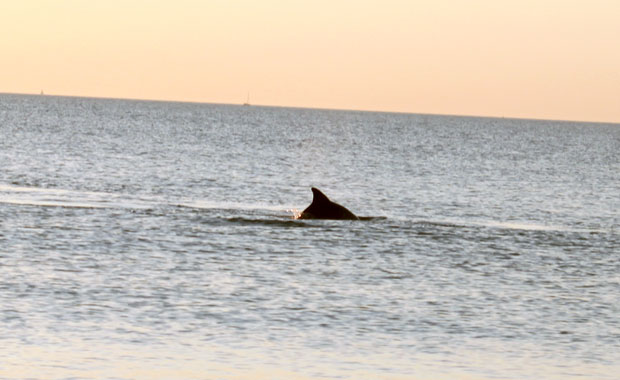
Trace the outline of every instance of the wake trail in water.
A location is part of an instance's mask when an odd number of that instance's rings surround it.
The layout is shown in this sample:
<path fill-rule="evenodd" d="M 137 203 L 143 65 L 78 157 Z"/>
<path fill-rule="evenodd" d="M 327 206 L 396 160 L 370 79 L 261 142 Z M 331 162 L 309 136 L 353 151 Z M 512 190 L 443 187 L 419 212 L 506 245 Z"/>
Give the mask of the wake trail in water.
<path fill-rule="evenodd" d="M 85 191 L 0 184 L 0 203 L 24 206 L 96 209 L 119 209 L 140 210 L 170 208 L 174 207 L 194 210 L 198 212 L 220 212 L 224 218 L 233 223 L 296 226 L 320 226 L 322 222 L 313 222 L 301 223 L 297 218 L 299 211 L 293 207 L 237 202 L 228 202 L 204 200 L 167 200 L 161 197 L 107 192 Z M 361 216 L 358 221 L 367 222 L 388 222 L 392 224 L 391 228 L 412 228 L 416 230 L 423 228 L 458 229 L 484 228 L 513 231 L 560 233 L 615 233 L 613 228 L 577 228 L 559 225 L 544 225 L 522 221 L 511 221 L 507 222 L 491 220 L 482 221 L 448 220 L 424 220 L 389 218 L 385 216 Z M 243 216 L 230 216 L 230 214 L 240 214 Z"/>

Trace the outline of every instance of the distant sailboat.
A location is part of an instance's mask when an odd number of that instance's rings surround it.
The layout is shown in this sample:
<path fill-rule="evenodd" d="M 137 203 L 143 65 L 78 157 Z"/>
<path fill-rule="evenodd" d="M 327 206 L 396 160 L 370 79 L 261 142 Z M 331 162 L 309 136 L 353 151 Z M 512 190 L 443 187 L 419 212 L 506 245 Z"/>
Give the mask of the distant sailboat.
<path fill-rule="evenodd" d="M 42 90 L 41 89 L 40 95 L 44 95 L 44 91 Z"/>
<path fill-rule="evenodd" d="M 243 106 L 250 106 L 250 100 L 249 93 L 248 91 L 247 98 L 247 99 L 245 103 L 243 103 Z"/>

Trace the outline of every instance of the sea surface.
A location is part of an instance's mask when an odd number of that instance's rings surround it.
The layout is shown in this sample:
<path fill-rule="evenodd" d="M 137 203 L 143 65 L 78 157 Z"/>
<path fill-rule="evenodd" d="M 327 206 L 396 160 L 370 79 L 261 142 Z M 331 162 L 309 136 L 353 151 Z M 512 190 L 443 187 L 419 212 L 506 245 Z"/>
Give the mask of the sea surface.
<path fill-rule="evenodd" d="M 620 125 L 427 115 L 0 94 L 0 379 L 620 379 Z M 312 185 L 367 221 L 296 220 L 295 216 L 312 202 Z"/>

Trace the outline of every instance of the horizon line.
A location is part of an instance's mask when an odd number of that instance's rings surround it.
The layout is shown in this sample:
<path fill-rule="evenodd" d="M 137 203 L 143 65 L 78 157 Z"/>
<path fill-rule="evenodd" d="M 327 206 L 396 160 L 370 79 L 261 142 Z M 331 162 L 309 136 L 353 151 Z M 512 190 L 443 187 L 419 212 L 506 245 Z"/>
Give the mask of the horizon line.
<path fill-rule="evenodd" d="M 519 120 L 542 121 L 552 122 L 571 123 L 605 124 L 610 125 L 620 125 L 620 121 L 603 121 L 581 120 L 559 119 L 550 119 L 531 117 L 524 117 L 488 115 L 464 114 L 444 114 L 424 112 L 398 111 L 367 109 L 332 108 L 328 107 L 296 106 L 292 106 L 261 104 L 256 104 L 250 103 L 249 107 L 280 108 L 314 110 L 359 112 L 393 114 L 431 116 L 478 118 Z M 0 92 L 0 95 L 10 95 L 44 97 L 79 98 L 90 99 L 113 100 L 123 100 L 148 102 L 175 103 L 196 104 L 230 106 L 244 106 L 244 103 L 228 103 L 204 101 L 165 99 L 121 97 L 114 97 L 83 95 L 72 95 L 49 93 L 44 93 L 42 89 L 40 93 Z"/>

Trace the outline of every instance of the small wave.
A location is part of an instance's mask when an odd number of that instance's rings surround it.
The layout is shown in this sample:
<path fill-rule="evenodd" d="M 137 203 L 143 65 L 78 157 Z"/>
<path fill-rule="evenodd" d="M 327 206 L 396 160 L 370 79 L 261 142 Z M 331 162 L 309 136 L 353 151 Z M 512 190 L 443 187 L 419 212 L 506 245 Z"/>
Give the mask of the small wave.
<path fill-rule="evenodd" d="M 388 218 L 384 216 L 360 216 L 359 219 L 361 221 L 374 221 L 387 220 Z"/>
<path fill-rule="evenodd" d="M 303 222 L 297 219 L 254 219 L 243 217 L 233 217 L 225 219 L 229 222 L 237 224 L 246 225 L 255 225 L 272 226 L 292 228 L 301 227 L 314 227 L 318 226 L 310 223 Z"/>
<path fill-rule="evenodd" d="M 452 220 L 448 219 L 442 220 L 421 220 L 395 219 L 397 223 L 399 222 L 404 226 L 434 227 L 443 228 L 468 229 L 475 228 L 488 228 L 506 230 L 516 230 L 538 232 L 564 232 L 587 233 L 603 233 L 611 231 L 599 228 L 575 227 L 559 225 L 541 224 L 533 222 L 505 222 L 489 220 Z"/>
<path fill-rule="evenodd" d="M 543 225 L 534 223 L 522 222 L 501 222 L 489 221 L 487 222 L 472 222 L 472 224 L 480 226 L 500 229 L 529 231 L 550 232 L 562 232 L 585 233 L 603 233 L 608 231 L 596 228 L 574 228 L 569 226 L 551 225 Z"/>
<path fill-rule="evenodd" d="M 0 184 L 0 203 L 30 206 L 49 207 L 82 208 L 96 209 L 111 208 L 147 209 L 159 204 L 159 200 L 122 194 L 103 192 L 82 191 L 52 188 L 30 187 Z"/>
<path fill-rule="evenodd" d="M 413 224 L 419 226 L 433 227 L 454 228 L 465 228 L 468 226 L 465 224 L 453 223 L 449 222 L 431 221 L 421 220 L 423 221 L 414 221 Z"/>
<path fill-rule="evenodd" d="M 102 208 L 106 208 L 106 206 L 99 205 L 86 203 L 65 201 L 61 201 L 29 200 L 11 199 L 1 198 L 0 203 L 19 205 L 26 206 L 51 207 L 76 208 L 93 209 Z"/>
<path fill-rule="evenodd" d="M 233 210 L 237 211 L 241 210 L 248 211 L 277 211 L 279 212 L 283 210 L 283 206 L 278 206 L 262 204 L 254 204 L 238 202 L 222 202 L 203 200 L 196 200 L 194 201 L 187 201 L 174 204 L 178 207 L 181 207 L 197 209 L 214 210 Z"/>
<path fill-rule="evenodd" d="M 478 221 L 472 220 L 460 220 L 456 221 L 452 220 L 396 220 L 396 224 L 394 224 L 393 228 L 428 228 L 433 229 L 437 228 L 442 229 L 478 229 L 485 228 L 510 231 L 520 231 L 529 232 L 552 233 L 605 233 L 611 231 L 599 228 L 576 228 L 568 226 L 554 225 L 544 225 L 535 223 L 521 222 Z M 421 234 L 435 234 L 432 232 L 426 232 L 422 231 Z"/>

